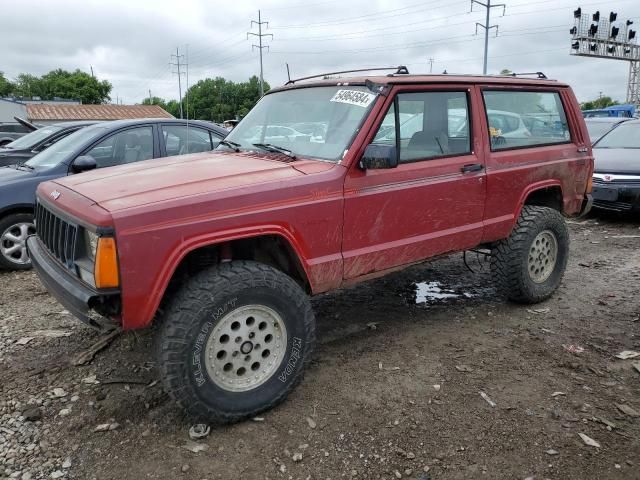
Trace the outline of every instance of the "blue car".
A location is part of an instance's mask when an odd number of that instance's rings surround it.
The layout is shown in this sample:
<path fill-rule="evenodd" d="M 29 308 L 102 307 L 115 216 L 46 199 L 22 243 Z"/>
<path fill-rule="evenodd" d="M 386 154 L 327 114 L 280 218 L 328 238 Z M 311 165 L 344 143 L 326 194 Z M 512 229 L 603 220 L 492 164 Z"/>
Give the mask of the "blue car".
<path fill-rule="evenodd" d="M 227 134 L 227 130 L 210 122 L 166 119 L 139 119 L 99 123 L 80 129 L 59 141 L 26 162 L 0 168 L 0 268 L 11 269 L 27 269 L 32 266 L 26 250 L 26 238 L 35 232 L 33 218 L 36 188 L 41 182 L 94 169 L 115 166 L 145 160 L 183 154 L 209 151 L 215 148 Z"/>

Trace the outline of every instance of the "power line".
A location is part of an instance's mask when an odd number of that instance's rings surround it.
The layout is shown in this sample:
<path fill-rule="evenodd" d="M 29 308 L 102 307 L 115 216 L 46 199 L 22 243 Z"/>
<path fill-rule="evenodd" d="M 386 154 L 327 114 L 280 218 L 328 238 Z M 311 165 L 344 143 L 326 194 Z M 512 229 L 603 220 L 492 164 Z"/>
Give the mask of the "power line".
<path fill-rule="evenodd" d="M 185 66 L 184 61 L 181 65 L 181 60 L 185 56 L 179 54 L 179 49 L 177 46 L 175 55 L 171 55 L 171 57 L 176 59 L 175 63 L 171 63 L 169 64 L 177 67 L 177 71 L 172 72 L 177 75 L 178 79 L 179 95 L 178 99 L 180 111 L 180 118 L 183 119 L 182 95 L 181 90 L 181 76 L 184 72 L 181 72 L 181 66 Z"/>
<path fill-rule="evenodd" d="M 320 27 L 340 25 L 359 22 L 363 19 L 369 19 L 372 17 L 380 17 L 375 20 L 383 20 L 400 16 L 411 15 L 427 10 L 432 10 L 429 6 L 444 1 L 450 6 L 466 3 L 464 0 L 451 3 L 446 0 L 436 0 L 426 3 L 422 2 L 404 7 L 373 13 L 340 19 L 321 22 L 301 24 L 277 26 L 270 28 L 277 29 L 289 29 L 302 28 L 306 29 L 316 27 Z M 415 7 L 419 10 L 400 13 L 394 13 L 406 10 L 414 9 Z"/>
<path fill-rule="evenodd" d="M 259 9 L 258 14 L 258 21 L 251 21 L 251 28 L 254 24 L 258 26 L 258 33 L 247 32 L 247 39 L 249 39 L 249 36 L 253 36 L 258 37 L 258 45 L 252 44 L 252 51 L 255 47 L 259 50 L 260 68 L 260 98 L 264 95 L 263 63 L 263 49 L 269 49 L 269 46 L 263 46 L 263 37 L 270 37 L 273 39 L 273 34 L 262 34 L 262 25 L 267 25 L 268 27 L 268 22 L 263 22 L 261 19 L 261 13 Z"/>
<path fill-rule="evenodd" d="M 473 10 L 473 5 L 476 4 L 480 5 L 486 9 L 486 19 L 484 25 L 476 21 L 476 35 L 478 27 L 483 28 L 485 33 L 484 40 L 484 50 L 483 71 L 483 75 L 487 74 L 488 46 L 489 31 L 494 28 L 496 29 L 496 37 L 498 33 L 498 25 L 490 25 L 490 13 L 492 8 L 496 8 L 503 7 L 503 16 L 506 8 L 505 4 L 499 4 L 491 5 L 491 0 L 486 0 L 486 4 L 478 0 L 471 0 L 471 10 Z"/>

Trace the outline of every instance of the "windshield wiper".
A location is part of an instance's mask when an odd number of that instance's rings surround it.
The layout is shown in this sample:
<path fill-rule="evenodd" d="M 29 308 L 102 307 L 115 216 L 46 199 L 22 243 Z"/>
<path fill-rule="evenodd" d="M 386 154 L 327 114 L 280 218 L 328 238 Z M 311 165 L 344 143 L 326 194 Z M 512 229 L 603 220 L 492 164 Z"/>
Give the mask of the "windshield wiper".
<path fill-rule="evenodd" d="M 239 146 L 240 148 L 241 144 L 227 140 L 223 140 L 219 142 L 219 145 L 223 145 L 235 151 L 236 152 L 240 152 Z"/>
<path fill-rule="evenodd" d="M 281 153 L 287 156 L 293 160 L 297 158 L 290 149 L 274 145 L 270 143 L 253 143 L 252 145 L 265 150 L 276 153 Z"/>
<path fill-rule="evenodd" d="M 19 168 L 24 167 L 30 170 L 34 170 L 35 169 L 33 166 L 26 164 L 28 163 L 23 162 L 21 163 L 16 164 L 16 168 Z"/>

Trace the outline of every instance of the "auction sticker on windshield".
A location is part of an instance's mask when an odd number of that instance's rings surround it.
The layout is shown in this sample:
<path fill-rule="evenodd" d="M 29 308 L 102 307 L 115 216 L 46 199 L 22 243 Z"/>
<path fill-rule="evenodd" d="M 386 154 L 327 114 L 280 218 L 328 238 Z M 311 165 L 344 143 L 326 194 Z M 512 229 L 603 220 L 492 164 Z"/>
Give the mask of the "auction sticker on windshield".
<path fill-rule="evenodd" d="M 357 90 L 340 89 L 336 93 L 330 101 L 332 102 L 345 103 L 362 107 L 368 107 L 372 103 L 376 96 L 370 93 Z"/>

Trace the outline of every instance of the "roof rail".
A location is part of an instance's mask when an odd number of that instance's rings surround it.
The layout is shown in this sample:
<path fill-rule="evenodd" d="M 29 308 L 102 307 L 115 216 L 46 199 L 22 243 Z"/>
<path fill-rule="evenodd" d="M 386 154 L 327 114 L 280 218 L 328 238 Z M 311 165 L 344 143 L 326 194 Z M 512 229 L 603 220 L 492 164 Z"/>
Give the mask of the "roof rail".
<path fill-rule="evenodd" d="M 534 75 L 538 79 L 548 79 L 548 77 L 542 72 L 538 71 L 539 72 L 514 73 L 516 72 L 514 72 L 509 74 L 509 76 L 515 77 L 522 76 L 530 76 Z"/>
<path fill-rule="evenodd" d="M 385 70 L 395 70 L 394 74 L 410 74 L 406 66 L 398 66 L 396 67 L 391 67 L 371 68 L 350 70 L 331 72 L 288 80 L 285 85 L 293 84 L 299 81 L 323 77 L 348 73 L 352 73 L 372 71 Z"/>

